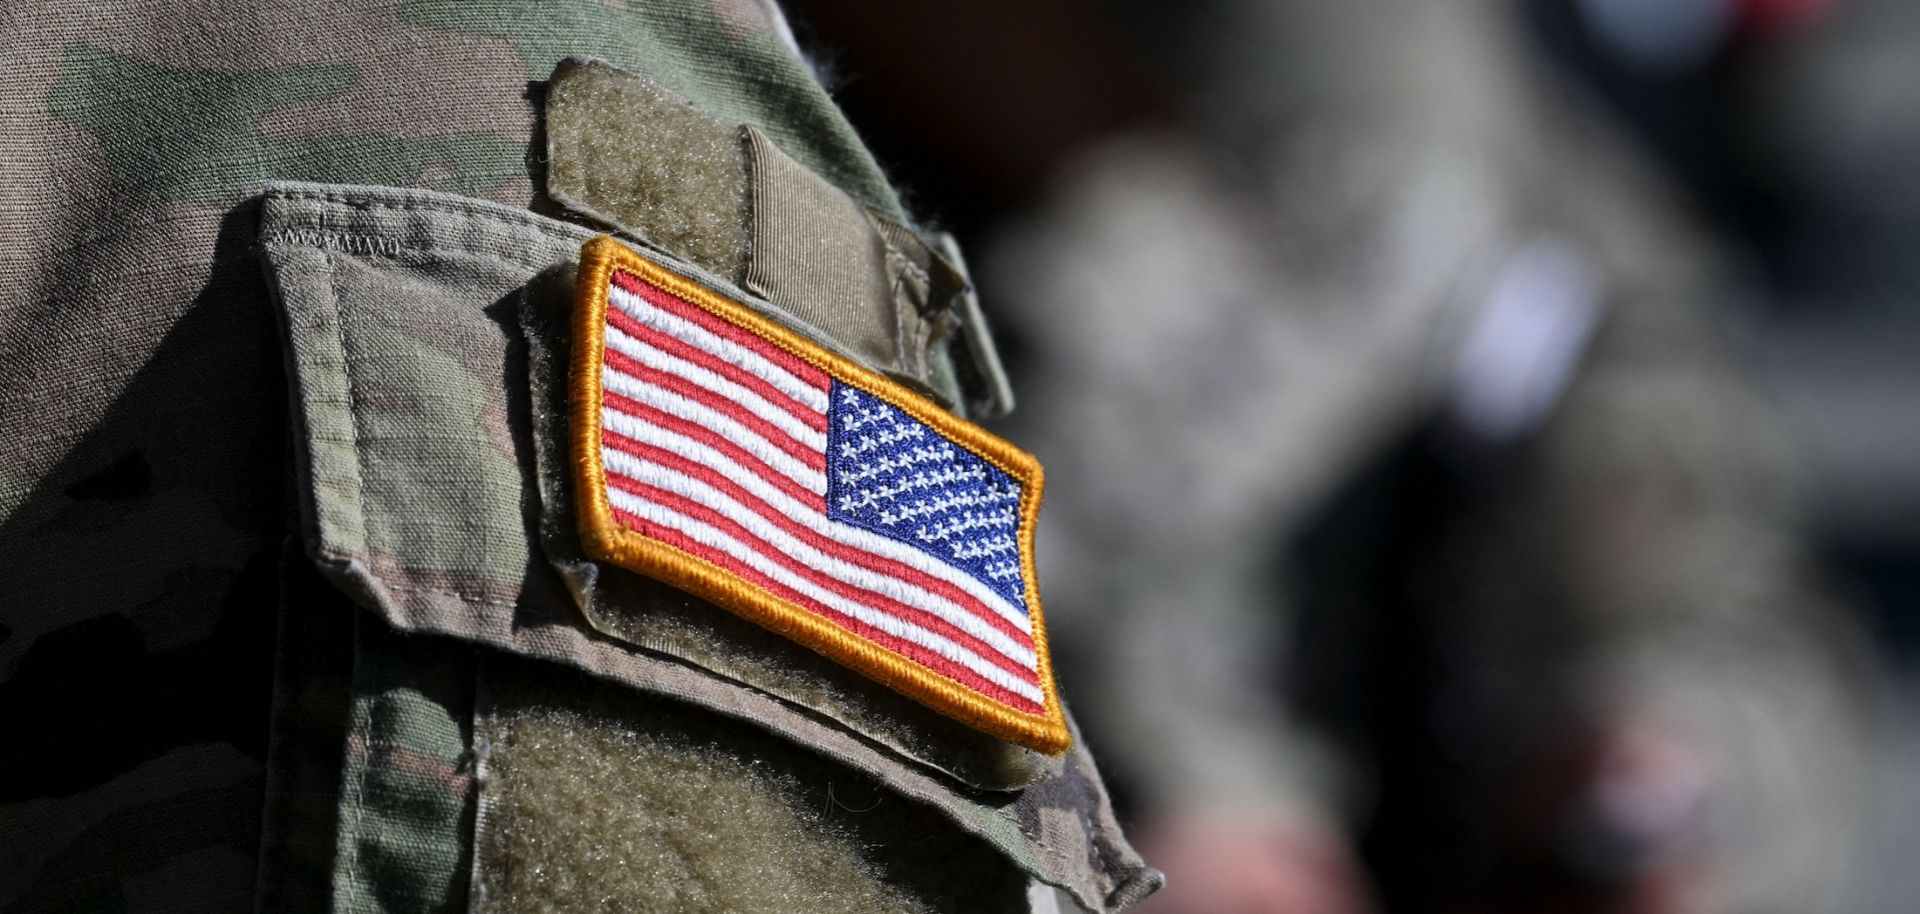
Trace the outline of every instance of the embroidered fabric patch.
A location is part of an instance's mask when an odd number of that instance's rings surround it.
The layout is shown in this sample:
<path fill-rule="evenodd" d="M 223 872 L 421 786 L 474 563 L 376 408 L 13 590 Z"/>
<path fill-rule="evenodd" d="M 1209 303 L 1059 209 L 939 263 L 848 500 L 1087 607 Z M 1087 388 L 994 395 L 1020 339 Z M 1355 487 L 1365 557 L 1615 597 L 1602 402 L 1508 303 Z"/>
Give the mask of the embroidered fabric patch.
<path fill-rule="evenodd" d="M 571 374 L 573 459 L 583 546 L 595 558 L 672 584 L 796 640 L 940 712 L 998 737 L 1054 754 L 1071 742 L 1054 686 L 1033 567 L 1033 530 L 1042 491 L 1042 472 L 1034 458 L 907 389 L 680 275 L 606 236 L 589 242 L 582 251 Z"/>

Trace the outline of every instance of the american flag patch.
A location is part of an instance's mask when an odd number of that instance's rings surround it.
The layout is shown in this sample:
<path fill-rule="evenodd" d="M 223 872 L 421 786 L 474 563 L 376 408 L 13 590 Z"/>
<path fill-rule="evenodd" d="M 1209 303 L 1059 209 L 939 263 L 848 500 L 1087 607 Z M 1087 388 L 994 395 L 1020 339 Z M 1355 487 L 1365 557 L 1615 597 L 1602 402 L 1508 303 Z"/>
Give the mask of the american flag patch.
<path fill-rule="evenodd" d="M 1033 564 L 1033 529 L 1042 490 L 1041 468 L 1029 455 L 905 388 L 604 236 L 588 243 L 582 252 L 571 376 L 573 452 L 583 545 L 595 559 L 668 582 L 806 645 L 934 709 L 990 734 L 1052 754 L 1070 742 L 1052 679 Z"/>

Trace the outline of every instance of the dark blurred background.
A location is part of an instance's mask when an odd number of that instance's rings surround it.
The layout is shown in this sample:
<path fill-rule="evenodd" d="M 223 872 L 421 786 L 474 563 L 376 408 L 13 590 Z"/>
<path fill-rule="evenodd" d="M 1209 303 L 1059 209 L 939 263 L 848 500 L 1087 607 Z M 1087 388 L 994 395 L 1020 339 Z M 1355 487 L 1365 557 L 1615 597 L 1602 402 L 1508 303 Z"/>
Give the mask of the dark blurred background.
<path fill-rule="evenodd" d="M 1920 66 L 1920 6 L 1899 0 L 1558 0 L 1326 3 L 1309 0 L 982 0 L 956 4 L 788 0 L 795 29 L 921 220 L 958 236 L 1023 406 L 1004 431 L 1049 463 L 1049 520 L 1041 558 L 1063 676 L 1149 858 L 1170 872 L 1157 911 L 1896 911 L 1920 894 L 1920 711 L 1912 701 L 1920 649 Z"/>

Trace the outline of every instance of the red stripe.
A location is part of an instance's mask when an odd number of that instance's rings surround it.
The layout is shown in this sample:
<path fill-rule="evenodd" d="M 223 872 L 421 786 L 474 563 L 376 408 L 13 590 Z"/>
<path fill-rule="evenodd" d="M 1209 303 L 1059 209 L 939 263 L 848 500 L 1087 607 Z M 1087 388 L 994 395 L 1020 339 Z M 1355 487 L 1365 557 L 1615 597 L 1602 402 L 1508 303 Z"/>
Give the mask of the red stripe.
<path fill-rule="evenodd" d="M 838 579 L 796 560 L 741 525 L 713 509 L 678 494 L 638 481 L 610 475 L 609 484 L 681 515 L 695 519 L 715 528 L 764 556 L 782 565 L 815 585 L 854 602 L 860 603 L 942 635 L 1020 679 L 1037 685 L 1034 673 L 999 652 L 982 640 L 934 614 Z"/>
<path fill-rule="evenodd" d="M 603 391 L 603 401 L 606 406 L 635 419 L 695 440 L 725 454 L 735 463 L 757 473 L 765 480 L 781 489 L 804 505 L 817 507 L 825 513 L 825 494 L 811 492 L 790 477 L 769 465 L 739 445 L 698 424 L 650 407 L 610 391 Z M 603 427 L 602 438 L 604 445 L 642 457 L 637 451 L 647 446 L 639 442 Z"/>
<path fill-rule="evenodd" d="M 816 430 L 825 431 L 829 428 L 825 412 L 816 410 L 798 401 L 761 377 L 715 354 L 642 323 L 615 307 L 607 312 L 610 323 L 628 335 L 666 353 L 709 370 L 752 391 Z"/>
<path fill-rule="evenodd" d="M 706 310 L 649 284 L 625 271 L 615 270 L 611 281 L 626 291 L 639 296 L 656 307 L 692 322 L 718 335 L 747 347 L 793 374 L 801 381 L 824 391 L 830 389 L 831 379 L 825 372 L 765 339 Z"/>
<path fill-rule="evenodd" d="M 1030 713 L 1043 713 L 1041 706 L 992 682 L 932 650 L 846 616 L 773 580 L 755 569 L 742 565 L 730 555 L 700 543 L 676 530 L 648 522 L 627 512 L 616 510 L 615 514 L 620 520 L 649 537 L 711 562 L 781 598 L 810 610 L 858 636 L 918 663 L 957 683 L 1011 707 Z"/>
<path fill-rule="evenodd" d="M 824 451 L 812 449 L 772 423 L 731 399 L 678 376 L 650 368 L 610 347 L 604 353 L 606 365 L 642 383 L 675 393 L 734 420 L 812 469 L 824 471 L 827 463 Z"/>
<path fill-rule="evenodd" d="M 899 579 L 945 598 L 992 625 L 1024 647 L 1032 648 L 1032 639 L 1011 622 L 959 587 L 911 566 L 831 539 L 795 520 L 714 469 L 665 449 L 632 441 L 623 451 L 699 481 L 713 488 L 819 551 L 873 572 Z M 617 485 L 615 473 L 608 469 L 609 483 Z"/>

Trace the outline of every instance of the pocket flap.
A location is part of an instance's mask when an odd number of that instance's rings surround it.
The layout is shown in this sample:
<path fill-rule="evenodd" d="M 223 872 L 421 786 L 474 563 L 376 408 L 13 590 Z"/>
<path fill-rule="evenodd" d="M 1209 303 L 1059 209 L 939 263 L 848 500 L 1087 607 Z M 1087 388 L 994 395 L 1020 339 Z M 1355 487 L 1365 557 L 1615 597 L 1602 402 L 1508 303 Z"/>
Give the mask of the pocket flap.
<path fill-rule="evenodd" d="M 960 826 L 992 843 L 1038 879 L 1063 887 L 1096 911 L 1137 896 L 1158 881 L 1118 835 L 1099 779 L 1081 748 L 1052 760 L 949 722 L 822 658 L 669 587 L 581 559 L 551 447 L 563 385 L 552 384 L 555 306 L 570 300 L 570 274 L 591 231 L 527 212 L 447 195 L 397 189 L 288 184 L 269 188 L 262 210 L 261 243 L 286 330 L 305 540 L 316 563 L 337 585 L 399 629 L 449 636 L 506 653 L 565 664 L 633 689 L 670 697 L 754 724 L 873 776 L 898 793 L 940 809 Z M 698 283 L 726 284 L 662 256 Z"/>

